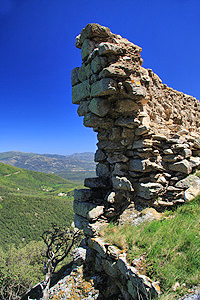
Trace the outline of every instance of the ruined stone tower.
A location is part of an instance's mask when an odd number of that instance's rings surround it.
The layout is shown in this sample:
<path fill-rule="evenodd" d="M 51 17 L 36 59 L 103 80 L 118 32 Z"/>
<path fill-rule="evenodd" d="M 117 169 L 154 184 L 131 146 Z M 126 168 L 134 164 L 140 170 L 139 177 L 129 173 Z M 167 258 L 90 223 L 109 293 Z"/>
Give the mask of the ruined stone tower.
<path fill-rule="evenodd" d="M 78 115 L 84 117 L 84 126 L 93 128 L 97 135 L 98 141 L 95 159 L 97 163 L 96 172 L 97 177 L 85 179 L 85 189 L 75 190 L 74 199 L 75 226 L 83 230 L 87 239 L 87 245 L 97 252 L 97 257 L 101 262 L 101 267 L 107 274 L 115 279 L 125 299 L 134 299 L 137 288 L 142 293 L 159 294 L 159 290 L 153 282 L 148 278 L 139 274 L 136 270 L 125 263 L 123 258 L 113 260 L 112 249 L 105 245 L 97 238 L 100 225 L 112 219 L 117 219 L 130 208 L 138 211 L 146 207 L 153 207 L 158 210 L 180 204 L 195 197 L 200 191 L 200 181 L 198 177 L 192 174 L 200 167 L 200 105 L 199 100 L 170 88 L 150 69 L 142 68 L 141 48 L 118 35 L 112 33 L 108 28 L 95 24 L 88 24 L 76 39 L 76 47 L 81 49 L 82 66 L 72 70 L 71 78 L 72 84 L 72 102 L 78 105 Z"/>
<path fill-rule="evenodd" d="M 200 164 L 200 127 L 200 104 L 198 100 L 168 87 L 161 80 L 151 69 L 145 69 L 141 66 L 143 61 L 140 55 L 142 49 L 116 34 L 112 34 L 108 28 L 95 24 L 88 24 L 76 39 L 76 47 L 80 48 L 83 62 L 81 67 L 72 70 L 72 102 L 79 105 L 78 110 L 79 116 L 84 116 L 84 125 L 92 128 L 97 133 L 98 143 L 98 149 L 95 155 L 97 178 L 85 178 L 85 187 L 90 189 L 80 190 L 75 193 L 74 211 L 78 215 L 77 219 L 87 222 L 93 221 L 102 216 L 109 219 L 119 215 L 131 203 L 157 207 L 165 207 L 184 202 L 187 198 L 185 191 L 189 186 L 182 184 L 182 180 L 197 169 Z"/>

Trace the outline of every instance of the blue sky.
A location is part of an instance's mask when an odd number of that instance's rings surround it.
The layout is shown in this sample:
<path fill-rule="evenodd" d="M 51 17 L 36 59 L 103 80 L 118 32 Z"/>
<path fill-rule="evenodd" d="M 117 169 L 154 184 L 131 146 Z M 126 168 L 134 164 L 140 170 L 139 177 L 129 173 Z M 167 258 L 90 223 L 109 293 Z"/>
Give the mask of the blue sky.
<path fill-rule="evenodd" d="M 0 85 L 1 105 L 0 128 L 0 152 L 13 150 L 27 152 L 67 154 L 96 150 L 96 133 L 82 125 L 83 120 L 77 116 L 77 106 L 71 104 L 71 90 L 70 77 L 71 69 L 82 64 L 80 50 L 75 48 L 74 42 L 75 38 L 88 23 L 97 23 L 109 27 L 113 33 L 117 33 L 143 48 L 142 57 L 144 61 L 143 66 L 152 69 L 169 86 L 200 99 L 200 81 L 199 77 L 200 63 L 200 0 L 194 0 L 106 0 L 96 1 L 82 0 L 0 0 Z"/>

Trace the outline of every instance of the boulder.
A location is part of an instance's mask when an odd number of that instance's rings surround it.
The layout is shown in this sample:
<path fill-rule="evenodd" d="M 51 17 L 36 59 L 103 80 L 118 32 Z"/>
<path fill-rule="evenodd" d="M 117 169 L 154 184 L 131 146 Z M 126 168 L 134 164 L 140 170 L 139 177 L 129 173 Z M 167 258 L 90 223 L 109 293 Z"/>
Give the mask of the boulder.
<path fill-rule="evenodd" d="M 117 112 L 122 113 L 133 111 L 139 111 L 139 107 L 137 103 L 134 101 L 130 99 L 125 99 L 127 100 L 118 100 L 116 103 L 116 108 L 115 108 Z"/>
<path fill-rule="evenodd" d="M 88 226 L 89 222 L 87 219 L 79 215 L 75 214 L 74 217 L 74 226 L 79 229 L 82 230 Z"/>
<path fill-rule="evenodd" d="M 100 78 L 109 77 L 114 77 L 112 76 L 121 77 L 127 77 L 127 76 L 126 72 L 122 69 L 121 70 L 120 66 L 110 65 L 110 66 L 105 68 L 100 72 L 99 76 Z"/>
<path fill-rule="evenodd" d="M 120 118 L 116 120 L 115 125 L 124 127 L 132 129 L 132 128 L 136 128 L 139 124 L 140 126 L 140 121 L 136 118 L 135 117 L 131 117 L 123 118 L 125 117 L 120 117 Z"/>
<path fill-rule="evenodd" d="M 82 65 L 79 69 L 78 77 L 79 81 L 83 82 L 84 81 L 88 79 L 89 79 L 89 78 L 92 74 L 90 64 L 87 65 L 87 66 L 84 64 L 82 64 Z"/>
<path fill-rule="evenodd" d="M 130 159 L 129 170 L 135 172 L 149 172 L 155 170 L 159 171 L 163 171 L 164 170 L 162 166 L 161 165 L 154 162 L 152 162 L 148 159 L 141 160 L 139 159 Z"/>

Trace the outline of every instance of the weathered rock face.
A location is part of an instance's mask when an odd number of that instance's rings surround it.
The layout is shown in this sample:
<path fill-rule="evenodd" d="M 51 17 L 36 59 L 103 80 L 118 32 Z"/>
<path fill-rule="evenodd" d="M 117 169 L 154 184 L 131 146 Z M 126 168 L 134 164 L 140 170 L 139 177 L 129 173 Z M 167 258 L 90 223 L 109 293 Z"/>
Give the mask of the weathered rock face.
<path fill-rule="evenodd" d="M 111 33 L 108 28 L 95 24 L 88 24 L 76 39 L 76 46 L 81 49 L 82 66 L 72 70 L 72 102 L 79 105 L 77 114 L 84 117 L 84 125 L 92 128 L 97 133 L 98 143 L 98 149 L 95 155 L 95 160 L 98 164 L 96 170 L 97 177 L 85 179 L 85 186 L 90 190 L 79 190 L 75 195 L 74 209 L 76 214 L 75 219 L 75 225 L 84 230 L 86 236 L 95 236 L 101 223 L 118 216 L 131 204 L 156 207 L 160 209 L 190 200 L 200 191 L 198 179 L 184 181 L 189 175 L 197 170 L 200 166 L 200 104 L 197 99 L 167 87 L 153 71 L 142 67 L 141 48 L 118 35 Z M 105 264 L 105 268 L 109 271 L 111 267 Z M 129 290 L 132 290 L 132 285 L 129 281 Z"/>

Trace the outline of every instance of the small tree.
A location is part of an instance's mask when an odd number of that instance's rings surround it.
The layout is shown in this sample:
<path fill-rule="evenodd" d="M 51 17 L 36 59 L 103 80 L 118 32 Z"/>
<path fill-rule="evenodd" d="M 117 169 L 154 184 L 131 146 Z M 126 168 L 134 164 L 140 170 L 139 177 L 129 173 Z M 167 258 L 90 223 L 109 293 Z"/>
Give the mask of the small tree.
<path fill-rule="evenodd" d="M 43 288 L 43 298 L 44 300 L 48 300 L 49 298 L 49 292 L 51 280 L 53 274 L 58 264 L 65 259 L 71 250 L 76 240 L 80 233 L 80 231 L 78 230 L 70 229 L 66 227 L 62 228 L 55 225 L 53 225 L 52 229 L 44 232 L 42 235 L 42 238 L 47 247 L 46 251 L 45 256 L 47 260 L 45 267 L 45 284 Z"/>

